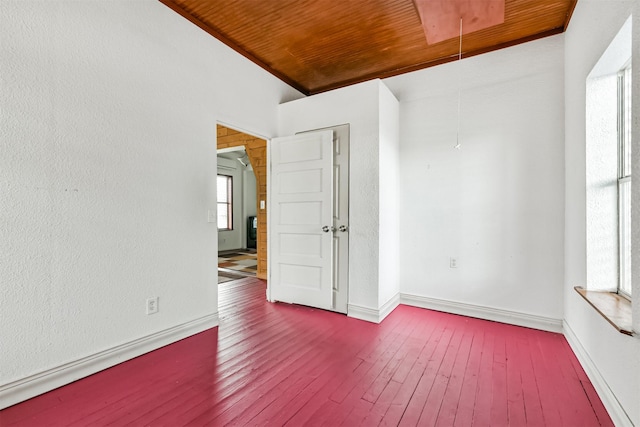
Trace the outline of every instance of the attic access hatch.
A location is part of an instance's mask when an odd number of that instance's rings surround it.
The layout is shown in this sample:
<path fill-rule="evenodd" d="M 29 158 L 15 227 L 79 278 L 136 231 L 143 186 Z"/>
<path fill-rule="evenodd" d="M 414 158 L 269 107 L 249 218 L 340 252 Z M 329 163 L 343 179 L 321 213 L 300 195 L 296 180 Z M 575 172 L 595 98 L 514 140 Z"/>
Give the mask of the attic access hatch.
<path fill-rule="evenodd" d="M 505 20 L 505 0 L 414 0 L 418 11 L 427 40 L 430 45 L 454 38 L 459 37 L 460 19 L 464 23 L 462 35 L 471 33 L 498 25 L 503 24 Z"/>

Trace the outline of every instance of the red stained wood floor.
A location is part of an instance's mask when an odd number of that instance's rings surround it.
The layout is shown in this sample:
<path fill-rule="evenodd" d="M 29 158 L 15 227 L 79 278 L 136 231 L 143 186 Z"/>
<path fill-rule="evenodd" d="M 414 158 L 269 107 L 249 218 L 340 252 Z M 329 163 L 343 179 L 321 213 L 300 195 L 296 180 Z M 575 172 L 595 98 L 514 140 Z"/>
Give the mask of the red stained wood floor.
<path fill-rule="evenodd" d="M 269 425 L 388 426 L 580 426 L 613 425 L 599 398 L 562 335 L 400 305 L 380 326 L 312 308 L 265 302 L 265 282 L 249 277 L 220 285 L 220 326 L 129 361 L 0 412 L 0 426 L 136 426 Z"/>

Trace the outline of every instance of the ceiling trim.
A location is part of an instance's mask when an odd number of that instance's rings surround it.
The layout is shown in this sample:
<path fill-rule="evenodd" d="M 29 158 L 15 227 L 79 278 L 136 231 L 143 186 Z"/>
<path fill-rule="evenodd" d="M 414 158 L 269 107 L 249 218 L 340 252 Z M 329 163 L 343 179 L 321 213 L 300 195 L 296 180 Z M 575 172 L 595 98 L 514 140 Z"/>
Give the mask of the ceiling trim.
<path fill-rule="evenodd" d="M 187 11 L 181 6 L 176 4 L 174 0 L 158 0 L 163 4 L 171 9 L 223 43 L 235 51 L 270 73 L 290 86 L 306 95 L 311 95 L 309 90 L 290 78 L 267 64 L 247 51 L 224 34 L 204 22 Z"/>

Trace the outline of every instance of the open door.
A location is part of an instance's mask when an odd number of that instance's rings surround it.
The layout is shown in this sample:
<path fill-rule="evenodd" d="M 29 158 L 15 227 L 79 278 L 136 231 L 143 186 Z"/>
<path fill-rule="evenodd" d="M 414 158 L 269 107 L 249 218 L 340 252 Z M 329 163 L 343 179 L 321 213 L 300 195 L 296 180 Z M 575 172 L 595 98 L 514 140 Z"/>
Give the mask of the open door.
<path fill-rule="evenodd" d="M 270 151 L 271 179 L 269 248 L 270 266 L 269 300 L 300 304 L 329 310 L 333 308 L 332 257 L 333 231 L 333 131 L 327 130 L 271 140 Z"/>

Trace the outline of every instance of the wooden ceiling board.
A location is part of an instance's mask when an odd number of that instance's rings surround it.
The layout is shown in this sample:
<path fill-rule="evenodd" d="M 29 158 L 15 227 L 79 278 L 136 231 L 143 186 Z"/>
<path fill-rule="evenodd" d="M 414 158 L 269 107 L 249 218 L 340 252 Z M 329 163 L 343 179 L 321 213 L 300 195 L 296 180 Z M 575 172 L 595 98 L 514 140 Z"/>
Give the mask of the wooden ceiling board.
<path fill-rule="evenodd" d="M 383 78 L 439 64 L 457 59 L 459 47 L 459 23 L 453 28 L 451 14 L 439 24 L 437 19 L 429 18 L 430 25 L 441 25 L 447 38 L 441 41 L 428 43 L 419 10 L 420 2 L 429 1 L 433 3 L 456 2 L 469 5 L 472 0 L 414 0 L 364 0 L 233 0 L 159 0 L 172 9 L 257 64 L 305 94 L 312 94 L 375 78 Z M 493 10 L 494 16 L 484 17 L 482 8 L 472 10 L 477 21 L 492 22 L 489 26 L 474 31 L 472 24 L 463 36 L 463 58 L 563 32 L 577 0 L 498 0 L 504 3 L 504 10 Z M 496 17 L 503 13 L 504 22 L 495 25 Z M 491 2 L 495 6 L 496 0 L 481 0 Z M 448 37 L 455 31 L 454 37 Z"/>

